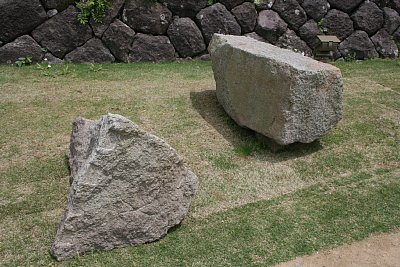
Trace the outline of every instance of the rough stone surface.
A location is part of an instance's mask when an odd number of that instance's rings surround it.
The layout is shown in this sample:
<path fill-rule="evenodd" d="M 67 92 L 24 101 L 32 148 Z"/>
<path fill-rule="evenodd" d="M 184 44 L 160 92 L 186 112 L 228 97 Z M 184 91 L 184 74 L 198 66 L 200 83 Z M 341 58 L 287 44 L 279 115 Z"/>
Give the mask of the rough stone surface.
<path fill-rule="evenodd" d="M 74 124 L 71 142 L 71 173 L 72 181 L 66 209 L 58 229 L 56 237 L 51 252 L 58 260 L 92 250 L 109 250 L 115 248 L 141 244 L 157 240 L 166 235 L 168 230 L 182 221 L 187 213 L 191 200 L 195 193 L 197 185 L 197 177 L 184 165 L 183 160 L 172 148 L 161 139 L 142 130 L 136 125 L 120 115 L 108 114 L 98 121 L 90 121 L 78 118 Z"/>
<path fill-rule="evenodd" d="M 268 41 L 261 36 L 259 35 L 255 32 L 250 32 L 252 33 L 248 33 L 244 35 L 244 36 L 255 39 L 256 40 L 263 42 L 267 42 L 268 44 Z"/>
<path fill-rule="evenodd" d="M 315 49 L 318 45 L 319 47 L 320 42 L 317 36 L 323 34 L 314 20 L 308 20 L 299 30 L 299 34 L 302 40 L 304 40 L 311 49 Z"/>
<path fill-rule="evenodd" d="M 378 57 L 378 53 L 376 52 L 375 47 L 371 40 L 369 38 L 367 33 L 363 31 L 355 31 L 355 32 L 342 42 L 341 42 L 339 46 L 339 50 L 344 59 L 350 57 L 357 59 L 367 59 L 371 58 Z"/>
<path fill-rule="evenodd" d="M 40 46 L 36 42 L 33 38 L 28 35 L 24 35 L 16 39 L 12 42 L 6 44 L 0 47 L 0 63 L 12 64 L 20 58 L 30 56 L 33 62 L 40 62 L 43 57 L 43 52 Z"/>
<path fill-rule="evenodd" d="M 41 1 L 46 9 L 55 9 L 59 11 L 61 11 L 65 9 L 70 5 L 71 5 L 75 4 L 76 0 L 41 0 Z"/>
<path fill-rule="evenodd" d="M 390 3 L 390 7 L 397 11 L 399 14 L 400 12 L 400 0 L 391 0 Z"/>
<path fill-rule="evenodd" d="M 302 4 L 303 9 L 305 10 L 308 16 L 317 21 L 318 21 L 324 17 L 328 11 L 330 6 L 327 0 L 305 0 Z"/>
<path fill-rule="evenodd" d="M 83 25 L 78 22 L 77 17 L 79 10 L 72 6 L 69 6 L 68 8 L 45 22 L 35 29 L 32 34 L 35 40 L 57 57 L 62 58 L 69 52 L 82 45 L 92 37 L 92 31 L 89 25 Z"/>
<path fill-rule="evenodd" d="M 7 42 L 14 40 L 15 38 L 24 34 L 27 34 L 47 19 L 47 15 L 44 9 L 39 0 L 20 1 L 14 0 L 0 0 L 0 41 Z"/>
<path fill-rule="evenodd" d="M 219 3 L 217 3 L 200 11 L 196 16 L 196 21 L 200 28 L 202 32 L 205 39 L 206 44 L 209 43 L 214 33 L 228 34 L 237 35 L 241 35 L 241 27 L 237 22 L 234 16 L 227 10 L 225 6 Z"/>
<path fill-rule="evenodd" d="M 258 11 L 271 9 L 275 1 L 276 0 L 257 0 L 259 1 L 254 1 L 257 12 Z"/>
<path fill-rule="evenodd" d="M 77 48 L 65 56 L 65 60 L 75 63 L 112 63 L 115 59 L 114 57 L 101 41 L 100 39 L 94 38 L 85 43 L 83 46 Z"/>
<path fill-rule="evenodd" d="M 347 13 L 349 13 L 352 11 L 364 1 L 365 0 L 328 0 L 328 1 L 330 4 L 331 8 L 338 9 L 343 11 Z"/>
<path fill-rule="evenodd" d="M 393 39 L 397 45 L 399 50 L 400 50 L 400 27 L 394 32 L 393 37 Z"/>
<path fill-rule="evenodd" d="M 115 0 L 111 1 L 112 5 L 111 9 L 110 9 L 106 11 L 106 15 L 103 19 L 102 22 L 96 22 L 92 19 L 90 20 L 90 24 L 92 28 L 94 33 L 97 37 L 101 38 L 103 34 L 107 29 L 112 21 L 117 17 L 122 7 L 125 2 L 125 0 Z"/>
<path fill-rule="evenodd" d="M 345 13 L 335 9 L 329 11 L 325 17 L 325 27 L 327 28 L 328 32 L 329 35 L 333 35 L 337 36 L 340 40 L 344 40 L 354 32 L 353 23 L 349 15 Z"/>
<path fill-rule="evenodd" d="M 277 46 L 282 48 L 289 49 L 295 52 L 300 53 L 307 56 L 312 56 L 312 51 L 307 45 L 301 38 L 297 36 L 295 32 L 289 29 L 278 39 Z"/>
<path fill-rule="evenodd" d="M 282 49 L 272 45 L 259 42 L 250 38 L 231 36 L 215 35 L 209 47 L 211 55 L 217 90 L 217 97 L 227 113 L 240 125 L 244 126 L 272 139 L 281 146 L 296 142 L 309 143 L 319 138 L 335 126 L 342 116 L 342 101 L 343 85 L 340 70 L 333 66 L 319 62 L 288 50 Z"/>
<path fill-rule="evenodd" d="M 194 18 L 199 11 L 207 6 L 207 0 L 161 0 L 160 2 L 162 3 L 168 8 L 175 14 L 181 17 L 187 17 Z"/>
<path fill-rule="evenodd" d="M 57 9 L 52 9 L 48 11 L 47 10 L 47 14 L 46 12 L 48 18 L 50 18 L 56 15 L 57 13 L 58 15 L 58 13 Z"/>
<path fill-rule="evenodd" d="M 372 2 L 374 2 L 378 7 L 383 8 L 387 6 L 389 4 L 390 0 L 372 0 Z"/>
<path fill-rule="evenodd" d="M 236 7 L 231 10 L 231 13 L 234 15 L 242 30 L 242 34 L 251 32 L 254 30 L 257 20 L 257 12 L 253 4 L 249 2 L 246 2 Z"/>
<path fill-rule="evenodd" d="M 388 57 L 390 58 L 394 58 L 398 57 L 398 48 L 396 44 L 392 39 L 388 32 L 384 29 L 380 29 L 375 35 L 371 37 L 371 40 L 375 46 L 376 49 L 380 56 L 384 58 Z"/>
<path fill-rule="evenodd" d="M 200 30 L 194 22 L 194 21 L 189 18 L 176 18 L 170 26 L 167 32 L 170 39 L 176 50 L 181 57 L 192 57 L 198 55 L 206 50 L 206 46 Z"/>
<path fill-rule="evenodd" d="M 42 63 L 46 63 L 51 65 L 56 64 L 63 64 L 64 62 L 63 60 L 56 57 L 50 53 L 46 53 L 43 58 Z"/>
<path fill-rule="evenodd" d="M 169 61 L 173 60 L 175 57 L 175 50 L 168 37 L 164 36 L 153 36 L 139 33 L 135 35 L 132 46 L 131 51 L 129 55 L 129 61 L 133 62 L 148 61 L 154 62 Z"/>
<path fill-rule="evenodd" d="M 129 58 L 129 54 L 135 33 L 132 29 L 121 21 L 116 19 L 108 28 L 105 32 L 102 39 L 104 43 L 110 50 L 115 57 L 119 60 L 123 62 L 128 62 Z"/>
<path fill-rule="evenodd" d="M 245 2 L 247 1 L 245 0 L 216 0 L 225 6 L 228 10 L 230 10 L 235 7 L 244 3 Z"/>
<path fill-rule="evenodd" d="M 286 32 L 287 28 L 286 22 L 275 12 L 271 10 L 262 10 L 259 14 L 256 27 L 255 32 L 261 36 L 269 42 L 275 44 L 278 40 L 281 35 Z"/>
<path fill-rule="evenodd" d="M 307 16 L 305 11 L 304 10 L 296 0 L 275 0 L 275 2 L 273 6 L 272 5 L 272 9 L 279 13 L 279 14 L 288 24 L 292 29 L 297 30 L 307 21 Z"/>
<path fill-rule="evenodd" d="M 384 12 L 384 16 L 385 20 L 384 27 L 388 32 L 389 34 L 393 34 L 400 25 L 400 15 L 394 10 L 390 8 L 385 7 L 383 10 Z"/>
<path fill-rule="evenodd" d="M 127 0 L 124 8 L 122 18 L 125 23 L 136 31 L 157 35 L 161 35 L 166 33 L 168 27 L 172 20 L 172 12 L 166 7 L 158 2 L 146 0 Z"/>
<path fill-rule="evenodd" d="M 384 17 L 383 12 L 375 3 L 371 2 L 365 2 L 361 6 L 351 17 L 354 23 L 354 28 L 360 30 L 364 31 L 368 33 L 368 35 L 372 35 L 376 33 L 382 26 L 384 22 Z"/>

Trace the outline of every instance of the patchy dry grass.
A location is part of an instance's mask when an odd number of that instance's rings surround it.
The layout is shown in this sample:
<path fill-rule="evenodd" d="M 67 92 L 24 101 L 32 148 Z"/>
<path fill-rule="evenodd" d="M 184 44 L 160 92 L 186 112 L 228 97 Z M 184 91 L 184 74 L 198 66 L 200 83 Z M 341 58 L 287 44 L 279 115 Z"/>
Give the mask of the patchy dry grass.
<path fill-rule="evenodd" d="M 121 114 L 131 119 L 143 128 L 163 138 L 183 156 L 190 167 L 199 177 L 200 187 L 187 218 L 183 225 L 159 242 L 139 247 L 85 255 L 62 263 L 67 266 L 213 266 L 265 266 L 318 250 L 363 238 L 374 232 L 387 231 L 400 226 L 400 212 L 395 203 L 400 203 L 400 120 L 399 61 L 377 61 L 339 63 L 345 78 L 345 102 L 344 117 L 337 127 L 318 142 L 308 145 L 295 145 L 282 152 L 275 154 L 258 142 L 251 131 L 238 127 L 226 114 L 216 100 L 210 62 L 180 62 L 161 64 L 104 65 L 99 72 L 88 66 L 55 66 L 50 70 L 38 70 L 35 66 L 22 68 L 0 67 L 0 206 L 0 265 L 47 265 L 55 263 L 48 254 L 66 199 L 68 188 L 68 169 L 65 159 L 72 119 L 79 116 L 96 119 L 108 112 Z"/>

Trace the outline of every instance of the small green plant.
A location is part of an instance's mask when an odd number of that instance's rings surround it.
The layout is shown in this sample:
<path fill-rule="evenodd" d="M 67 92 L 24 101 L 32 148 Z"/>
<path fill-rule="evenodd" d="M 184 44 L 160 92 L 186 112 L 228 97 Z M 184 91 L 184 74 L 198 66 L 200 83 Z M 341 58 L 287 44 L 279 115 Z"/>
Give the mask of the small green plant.
<path fill-rule="evenodd" d="M 103 70 L 102 65 L 98 65 L 91 63 L 90 66 L 90 71 L 94 72 L 98 72 Z"/>
<path fill-rule="evenodd" d="M 25 56 L 27 57 L 22 57 L 18 58 L 18 60 L 14 63 L 19 67 L 21 67 L 25 65 L 30 65 L 32 62 L 32 57 L 30 56 Z"/>
<path fill-rule="evenodd" d="M 347 62 L 353 62 L 357 59 L 356 54 L 357 53 L 351 53 L 344 57 L 344 60 Z"/>
<path fill-rule="evenodd" d="M 328 30 L 325 25 L 325 20 L 323 17 L 318 23 L 318 28 L 319 28 L 321 32 L 326 33 L 328 32 Z"/>
<path fill-rule="evenodd" d="M 101 23 L 106 14 L 106 11 L 112 6 L 110 2 L 107 0 L 79 0 L 81 1 L 77 2 L 77 6 L 80 10 L 80 13 L 78 15 L 78 19 L 81 24 L 85 24 L 88 23 L 89 19 L 92 17 L 95 22 Z"/>
<path fill-rule="evenodd" d="M 207 5 L 210 6 L 214 4 L 214 0 L 208 0 Z"/>

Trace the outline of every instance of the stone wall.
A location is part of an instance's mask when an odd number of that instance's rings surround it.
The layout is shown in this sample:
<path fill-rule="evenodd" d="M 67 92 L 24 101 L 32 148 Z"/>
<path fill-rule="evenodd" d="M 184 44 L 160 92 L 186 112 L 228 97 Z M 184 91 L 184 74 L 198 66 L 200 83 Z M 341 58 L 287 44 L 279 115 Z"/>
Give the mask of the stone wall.
<path fill-rule="evenodd" d="M 213 33 L 244 35 L 282 47 L 287 48 L 309 55 L 318 44 L 316 36 L 323 33 L 336 35 L 341 41 L 335 58 L 346 57 L 361 59 L 377 57 L 397 58 L 400 45 L 400 0 L 252 0 L 221 0 L 210 6 L 206 0 L 112 0 L 113 5 L 101 25 L 92 21 L 86 25 L 81 25 L 77 19 L 79 11 L 74 5 L 75 0 L 2 0 L 0 4 L 0 63 L 13 63 L 20 57 L 31 56 L 34 62 L 40 62 L 45 58 L 50 62 L 59 62 L 63 60 L 80 63 L 90 62 L 103 63 L 116 61 L 127 62 L 172 60 L 176 58 L 201 57 L 207 54 L 206 48 Z"/>

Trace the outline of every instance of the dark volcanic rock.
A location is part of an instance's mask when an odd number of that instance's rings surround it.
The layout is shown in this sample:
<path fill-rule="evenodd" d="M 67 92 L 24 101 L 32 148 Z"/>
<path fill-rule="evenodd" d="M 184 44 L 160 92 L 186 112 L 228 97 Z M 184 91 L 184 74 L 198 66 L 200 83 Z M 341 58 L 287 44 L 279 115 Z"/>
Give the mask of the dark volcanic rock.
<path fill-rule="evenodd" d="M 68 8 L 45 22 L 34 30 L 32 34 L 35 40 L 57 57 L 62 58 L 69 52 L 82 45 L 92 37 L 92 31 L 89 25 L 83 25 L 78 22 L 77 17 L 79 12 L 74 6 L 69 6 Z"/>
<path fill-rule="evenodd" d="M 311 49 L 315 49 L 320 43 L 320 42 L 317 36 L 323 34 L 314 20 L 308 20 L 299 30 L 299 34 L 302 40 L 304 40 L 308 45 Z"/>
<path fill-rule="evenodd" d="M 40 46 L 36 42 L 33 38 L 28 35 L 24 35 L 16 39 L 12 42 L 6 44 L 0 47 L 0 63 L 12 64 L 20 58 L 23 57 L 32 57 L 32 62 L 40 62 L 43 57 L 43 52 Z"/>
<path fill-rule="evenodd" d="M 42 63 L 46 63 L 51 65 L 56 64 L 63 64 L 64 62 L 64 61 L 56 57 L 50 53 L 46 53 L 43 58 Z"/>
<path fill-rule="evenodd" d="M 400 0 L 391 0 L 390 3 L 390 7 L 400 13 Z"/>
<path fill-rule="evenodd" d="M 360 30 L 367 32 L 370 35 L 372 35 L 378 31 L 383 26 L 384 20 L 383 12 L 375 3 L 369 2 L 365 2 L 351 17 L 354 23 L 354 28 Z"/>
<path fill-rule="evenodd" d="M 385 7 L 383 10 L 384 12 L 385 23 L 384 24 L 385 29 L 387 30 L 389 34 L 393 34 L 400 25 L 400 15 L 394 10 L 390 8 Z"/>
<path fill-rule="evenodd" d="M 344 40 L 346 38 L 354 32 L 353 23 L 353 22 L 349 16 L 349 15 L 345 13 L 335 9 L 329 11 L 325 17 L 325 26 L 328 30 L 328 34 L 332 35 L 336 35 L 340 40 Z"/>
<path fill-rule="evenodd" d="M 390 0 L 372 0 L 372 2 L 374 2 L 378 7 L 383 8 L 387 6 L 389 4 Z"/>
<path fill-rule="evenodd" d="M 59 11 L 61 11 L 65 9 L 70 5 L 71 5 L 75 4 L 76 0 L 41 0 L 43 4 L 46 9 L 55 9 Z"/>
<path fill-rule="evenodd" d="M 133 62 L 148 61 L 154 62 L 169 61 L 173 60 L 175 57 L 175 50 L 168 37 L 164 36 L 155 36 L 138 33 L 134 38 L 134 39 L 129 57 L 129 61 Z"/>
<path fill-rule="evenodd" d="M 273 6 L 272 5 L 272 9 L 279 13 L 280 16 L 287 22 L 289 26 L 295 30 L 297 30 L 307 21 L 307 17 L 306 13 L 296 0 L 275 0 L 275 2 Z"/>
<path fill-rule="evenodd" d="M 369 38 L 367 33 L 363 31 L 356 31 L 342 42 L 340 43 L 339 48 L 340 52 L 344 58 L 353 57 L 356 59 L 366 59 L 378 57 L 378 53 L 376 52 L 375 47 L 371 40 Z"/>
<path fill-rule="evenodd" d="M 400 27 L 394 32 L 393 37 L 393 39 L 397 45 L 399 50 L 400 50 Z"/>
<path fill-rule="evenodd" d="M 257 21 L 257 12 L 253 4 L 249 2 L 246 2 L 236 7 L 231 10 L 231 13 L 234 15 L 242 30 L 242 34 L 244 33 L 248 33 L 253 31 Z"/>
<path fill-rule="evenodd" d="M 96 36 L 100 38 L 107 29 L 112 21 L 116 18 L 125 2 L 125 0 L 113 0 L 111 9 L 110 9 L 106 11 L 106 15 L 101 22 L 96 22 L 92 19 L 90 20 L 90 24 L 92 27 L 93 31 L 95 35 Z"/>
<path fill-rule="evenodd" d="M 7 42 L 11 41 L 17 37 L 30 32 L 37 26 L 47 19 L 47 15 L 44 9 L 39 0 L 23 0 L 19 1 L 15 0 L 0 0 L 0 41 Z"/>
<path fill-rule="evenodd" d="M 194 18 L 195 16 L 199 11 L 207 6 L 207 0 L 161 0 L 160 2 L 162 3 L 168 8 L 175 14 L 181 17 L 189 17 Z"/>
<path fill-rule="evenodd" d="M 353 10 L 364 1 L 362 0 L 328 0 L 328 1 L 330 4 L 331 8 L 338 9 L 343 11 L 347 13 L 349 13 Z"/>
<path fill-rule="evenodd" d="M 275 44 L 278 46 L 282 48 L 289 49 L 295 52 L 300 53 L 307 56 L 311 56 L 312 55 L 312 51 L 302 39 L 297 36 L 295 32 L 289 29 L 277 40 L 279 41 Z"/>
<path fill-rule="evenodd" d="M 214 33 L 228 34 L 233 35 L 241 35 L 241 27 L 237 22 L 234 16 L 226 9 L 224 5 L 217 3 L 200 11 L 196 16 L 196 21 L 200 28 L 207 44 L 209 43 Z"/>
<path fill-rule="evenodd" d="M 287 28 L 287 26 L 286 22 L 282 19 L 280 17 L 277 13 L 271 10 L 264 10 L 259 13 L 259 15 L 257 21 L 257 25 L 255 30 L 257 34 L 258 34 L 264 38 L 269 42 L 273 44 L 275 44 L 281 35 L 286 32 Z"/>
<path fill-rule="evenodd" d="M 82 46 L 77 48 L 65 56 L 65 60 L 70 61 L 74 63 L 112 63 L 115 59 L 108 49 L 104 46 L 100 39 L 94 38 Z"/>
<path fill-rule="evenodd" d="M 109 27 L 105 32 L 102 39 L 104 43 L 110 50 L 115 57 L 119 60 L 123 62 L 128 62 L 129 54 L 135 33 L 132 29 L 121 21 L 116 19 Z"/>
<path fill-rule="evenodd" d="M 206 47 L 200 30 L 194 22 L 189 18 L 176 18 L 169 27 L 167 32 L 170 39 L 175 48 L 181 57 L 191 57 L 199 54 L 205 51 Z"/>
<path fill-rule="evenodd" d="M 271 9 L 275 1 L 276 0 L 259 0 L 254 2 L 255 4 L 256 10 L 258 11 Z"/>
<path fill-rule="evenodd" d="M 371 41 L 373 42 L 377 51 L 380 55 L 380 56 L 384 58 L 388 57 L 390 58 L 394 58 L 398 57 L 398 48 L 396 44 L 391 38 L 390 34 L 384 29 L 380 29 L 375 35 L 371 37 Z"/>
<path fill-rule="evenodd" d="M 235 7 L 247 1 L 245 0 L 217 0 L 217 2 L 219 2 L 225 6 L 228 10 L 230 10 Z"/>
<path fill-rule="evenodd" d="M 329 4 L 327 0 L 305 0 L 302 4 L 303 9 L 305 10 L 308 16 L 317 21 L 318 21 L 323 18 L 328 11 L 329 9 Z"/>
<path fill-rule="evenodd" d="M 136 31 L 157 35 L 161 35 L 165 34 L 172 20 L 172 12 L 166 7 L 158 2 L 146 0 L 127 0 L 123 12 L 123 20 L 125 23 Z"/>

